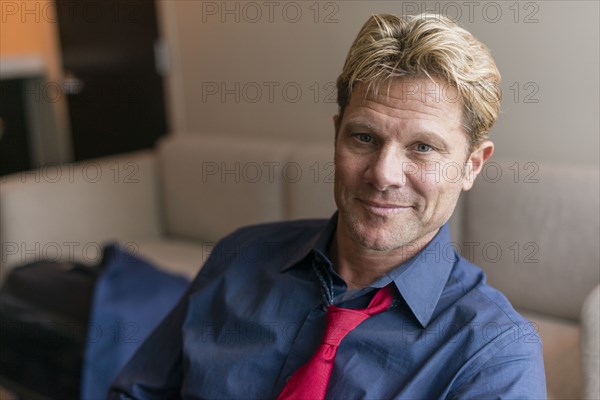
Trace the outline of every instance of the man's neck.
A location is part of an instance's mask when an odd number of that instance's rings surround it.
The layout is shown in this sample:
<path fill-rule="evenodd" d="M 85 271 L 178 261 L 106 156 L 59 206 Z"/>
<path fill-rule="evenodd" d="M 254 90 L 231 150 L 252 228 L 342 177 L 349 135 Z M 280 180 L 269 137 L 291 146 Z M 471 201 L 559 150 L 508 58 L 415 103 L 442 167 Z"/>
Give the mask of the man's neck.
<path fill-rule="evenodd" d="M 344 235 L 340 235 L 338 229 L 330 245 L 329 252 L 333 262 L 334 268 L 337 272 L 345 281 L 349 289 L 360 288 L 367 287 L 381 277 L 419 253 L 433 238 L 437 234 L 437 230 L 416 241 L 395 249 L 388 251 L 377 251 L 365 247 Z"/>

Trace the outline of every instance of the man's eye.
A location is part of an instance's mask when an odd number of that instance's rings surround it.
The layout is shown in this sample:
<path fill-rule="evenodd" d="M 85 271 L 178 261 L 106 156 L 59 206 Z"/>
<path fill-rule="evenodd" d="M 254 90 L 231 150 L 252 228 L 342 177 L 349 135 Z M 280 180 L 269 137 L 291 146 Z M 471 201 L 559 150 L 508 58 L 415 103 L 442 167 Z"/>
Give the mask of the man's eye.
<path fill-rule="evenodd" d="M 371 143 L 373 140 L 372 136 L 368 134 L 356 134 L 355 136 L 360 142 L 367 143 Z"/>
<path fill-rule="evenodd" d="M 420 143 L 416 145 L 416 151 L 424 153 L 429 152 L 433 150 L 433 148 L 429 145 L 422 143 Z"/>

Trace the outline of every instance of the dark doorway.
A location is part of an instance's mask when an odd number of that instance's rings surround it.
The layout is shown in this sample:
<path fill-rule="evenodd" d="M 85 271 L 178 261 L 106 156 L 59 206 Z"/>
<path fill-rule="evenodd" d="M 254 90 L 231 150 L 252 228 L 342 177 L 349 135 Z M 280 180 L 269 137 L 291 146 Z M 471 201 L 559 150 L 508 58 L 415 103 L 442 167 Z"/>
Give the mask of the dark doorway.
<path fill-rule="evenodd" d="M 0 80 L 0 175 L 5 175 L 26 170 L 32 167 L 30 157 L 30 145 L 29 141 L 30 133 L 27 124 L 27 116 L 26 105 L 24 95 L 26 84 L 25 80 L 21 79 Z"/>
<path fill-rule="evenodd" d="M 166 122 L 162 79 L 155 66 L 155 44 L 158 38 L 157 18 L 155 2 L 151 0 L 56 0 L 58 25 L 65 79 L 62 85 L 67 96 L 75 161 L 152 147 L 158 138 L 166 133 Z"/>

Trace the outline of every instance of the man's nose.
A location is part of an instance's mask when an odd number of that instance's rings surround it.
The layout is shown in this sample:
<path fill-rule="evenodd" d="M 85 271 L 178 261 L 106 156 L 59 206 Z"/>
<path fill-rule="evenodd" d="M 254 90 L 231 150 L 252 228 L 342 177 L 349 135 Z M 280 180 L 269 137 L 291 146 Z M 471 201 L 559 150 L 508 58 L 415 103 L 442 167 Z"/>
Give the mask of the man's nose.
<path fill-rule="evenodd" d="M 407 175 L 410 171 L 411 167 L 409 162 L 401 151 L 393 147 L 385 147 L 380 149 L 374 156 L 367 168 L 365 175 L 367 182 L 374 186 L 378 191 L 385 191 L 391 189 L 398 189 L 406 185 L 407 179 Z"/>

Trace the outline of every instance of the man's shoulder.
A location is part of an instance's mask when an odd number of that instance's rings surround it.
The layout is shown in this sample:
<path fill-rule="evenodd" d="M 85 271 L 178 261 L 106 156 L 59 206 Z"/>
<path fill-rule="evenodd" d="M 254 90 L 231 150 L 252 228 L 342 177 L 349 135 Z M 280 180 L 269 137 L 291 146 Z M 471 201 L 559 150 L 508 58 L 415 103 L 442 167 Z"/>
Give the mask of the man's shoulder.
<path fill-rule="evenodd" d="M 462 308 L 472 315 L 473 321 L 485 335 L 490 340 L 495 342 L 497 346 L 508 344 L 511 340 L 502 340 L 501 336 L 506 335 L 523 339 L 523 335 L 532 341 L 539 342 L 539 337 L 531 322 L 522 316 L 514 307 L 508 298 L 491 284 L 487 282 L 486 274 L 481 268 L 461 256 L 451 276 L 452 281 L 461 288 L 461 294 L 458 303 Z"/>
<path fill-rule="evenodd" d="M 248 226 L 240 228 L 219 241 L 212 251 L 205 267 L 218 264 L 220 269 L 227 265 L 241 265 L 245 268 L 252 265 L 257 265 L 264 269 L 268 266 L 279 265 L 281 269 L 283 264 L 290 260 L 307 253 L 327 226 L 328 220 L 322 219 L 307 219 L 290 221 L 274 222 Z"/>
<path fill-rule="evenodd" d="M 277 249 L 293 248 L 302 251 L 307 243 L 314 241 L 325 228 L 329 220 L 323 219 L 305 219 L 300 220 L 273 222 L 259 224 L 242 227 L 236 230 L 219 241 L 215 249 L 216 252 L 229 249 L 233 247 L 250 251 L 253 249 L 260 249 L 268 247 L 272 251 L 277 251 Z"/>
<path fill-rule="evenodd" d="M 474 397 L 487 397 L 490 391 L 500 390 L 495 385 L 503 380 L 493 381 L 502 375 L 515 381 L 524 381 L 510 390 L 529 390 L 532 398 L 538 398 L 544 387 L 544 373 L 542 357 L 542 342 L 535 325 L 522 316 L 513 306 L 507 297 L 486 280 L 486 275 L 483 270 L 469 261 L 461 257 L 456 264 L 448 283 L 453 293 L 452 306 L 442 314 L 444 323 L 454 326 L 457 324 L 462 328 L 460 338 L 466 339 L 461 343 L 460 353 L 467 356 L 462 365 L 462 372 L 455 382 L 454 388 L 449 397 L 453 398 Z M 477 395 L 468 394 L 473 389 Z"/>
<path fill-rule="evenodd" d="M 446 329 L 458 329 L 457 340 L 464 339 L 461 343 L 460 354 L 468 356 L 463 362 L 464 367 L 455 387 L 466 387 L 483 371 L 502 370 L 504 365 L 514 364 L 516 368 L 527 368 L 539 372 L 542 352 L 541 341 L 535 325 L 522 316 L 513 306 L 506 296 L 487 281 L 485 272 L 479 267 L 464 258 L 459 257 L 448 281 L 445 307 L 441 310 L 437 320 L 442 332 Z"/>
<path fill-rule="evenodd" d="M 212 250 L 206 262 L 194 281 L 193 286 L 224 280 L 239 282 L 253 280 L 261 280 L 268 276 L 272 277 L 279 276 L 278 272 L 286 265 L 302 258 L 310 249 L 327 225 L 328 220 L 322 219 L 309 219 L 258 224 L 240 228 L 220 240 Z"/>
<path fill-rule="evenodd" d="M 280 240 L 291 239 L 300 239 L 303 237 L 309 238 L 314 236 L 324 230 L 328 222 L 328 219 L 301 219 L 303 220 L 282 221 L 265 223 L 241 227 L 221 240 L 224 242 L 240 242 L 262 240 L 265 238 L 276 238 Z"/>

